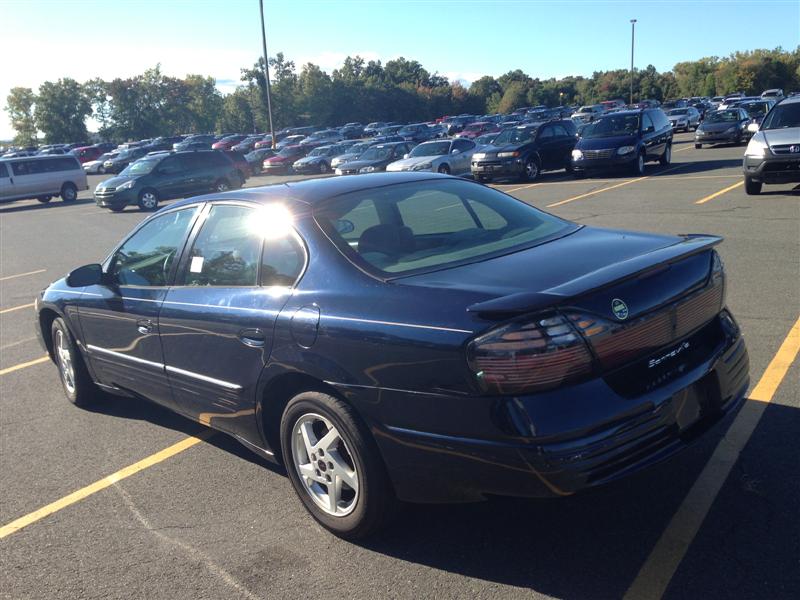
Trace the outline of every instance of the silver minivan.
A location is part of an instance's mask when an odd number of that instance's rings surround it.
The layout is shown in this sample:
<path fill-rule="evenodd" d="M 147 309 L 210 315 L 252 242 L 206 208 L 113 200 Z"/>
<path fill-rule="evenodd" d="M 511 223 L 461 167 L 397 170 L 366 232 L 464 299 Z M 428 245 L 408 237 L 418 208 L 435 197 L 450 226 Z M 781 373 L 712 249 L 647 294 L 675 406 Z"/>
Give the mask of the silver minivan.
<path fill-rule="evenodd" d="M 0 202 L 7 201 L 34 198 L 44 203 L 49 201 L 55 196 L 60 196 L 63 201 L 71 202 L 77 199 L 79 190 L 88 190 L 87 177 L 77 158 L 71 155 L 58 155 L 11 158 L 0 158 Z"/>

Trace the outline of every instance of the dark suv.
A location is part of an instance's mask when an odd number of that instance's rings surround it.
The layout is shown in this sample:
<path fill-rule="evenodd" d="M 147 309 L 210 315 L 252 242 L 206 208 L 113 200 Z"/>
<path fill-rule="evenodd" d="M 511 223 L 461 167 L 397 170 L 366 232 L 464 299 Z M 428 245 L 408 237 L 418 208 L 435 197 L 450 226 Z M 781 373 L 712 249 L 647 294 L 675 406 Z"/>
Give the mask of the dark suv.
<path fill-rule="evenodd" d="M 196 151 L 157 155 L 139 160 L 130 165 L 117 176 L 100 183 L 95 190 L 94 197 L 98 206 L 108 208 L 115 212 L 123 211 L 128 204 L 137 204 L 143 210 L 155 210 L 160 200 L 183 197 L 214 191 L 222 192 L 240 185 L 240 181 L 235 165 L 224 153 L 216 151 Z"/>
<path fill-rule="evenodd" d="M 618 168 L 631 169 L 636 175 L 644 173 L 646 162 L 657 160 L 662 164 L 668 164 L 671 160 L 673 133 L 671 124 L 665 113 L 660 108 L 640 110 L 622 111 L 605 115 L 584 129 L 572 153 L 572 166 L 577 177 L 592 171 L 606 170 Z"/>
<path fill-rule="evenodd" d="M 561 120 L 513 127 L 503 131 L 496 136 L 490 145 L 472 155 L 471 171 L 474 178 L 479 181 L 487 181 L 504 178 L 517 178 L 527 181 L 534 181 L 542 171 L 569 168 L 571 154 L 576 142 L 576 125 L 571 119 Z"/>

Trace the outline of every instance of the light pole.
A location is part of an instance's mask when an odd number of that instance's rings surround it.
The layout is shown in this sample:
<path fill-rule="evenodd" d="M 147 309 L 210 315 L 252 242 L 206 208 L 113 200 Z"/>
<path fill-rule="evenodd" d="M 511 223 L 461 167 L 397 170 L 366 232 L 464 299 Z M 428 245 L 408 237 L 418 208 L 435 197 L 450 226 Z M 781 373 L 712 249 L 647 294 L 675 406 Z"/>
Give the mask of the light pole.
<path fill-rule="evenodd" d="M 630 104 L 633 105 L 633 90 L 634 82 L 633 84 L 634 61 L 634 51 L 635 29 L 636 19 L 630 19 L 631 27 L 631 56 L 630 79 Z"/>
<path fill-rule="evenodd" d="M 263 0 L 259 0 L 260 13 L 261 19 L 262 41 L 264 64 L 264 68 L 266 88 L 267 105 L 272 149 L 274 150 L 276 146 L 271 107 L 270 83 L 268 63 L 268 55 L 267 51 L 265 29 L 263 5 Z"/>

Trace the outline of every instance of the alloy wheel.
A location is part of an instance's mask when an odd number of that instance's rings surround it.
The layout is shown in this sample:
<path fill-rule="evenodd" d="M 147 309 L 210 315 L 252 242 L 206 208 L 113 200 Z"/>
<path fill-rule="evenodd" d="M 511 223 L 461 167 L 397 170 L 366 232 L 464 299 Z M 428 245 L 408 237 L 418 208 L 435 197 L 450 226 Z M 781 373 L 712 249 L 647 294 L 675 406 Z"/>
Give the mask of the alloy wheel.
<path fill-rule="evenodd" d="M 526 164 L 525 169 L 526 176 L 528 180 L 534 180 L 538 176 L 539 170 L 537 163 L 533 159 Z"/>
<path fill-rule="evenodd" d="M 76 389 L 75 384 L 75 376 L 69 344 L 63 331 L 59 329 L 56 333 L 55 348 L 60 372 L 65 386 L 70 394 L 74 394 Z"/>
<path fill-rule="evenodd" d="M 359 475 L 351 454 L 343 438 L 330 420 L 318 414 L 310 413 L 302 415 L 296 422 L 292 430 L 292 461 L 305 490 L 317 506 L 327 514 L 338 517 L 346 516 L 354 510 L 359 496 Z"/>
<path fill-rule="evenodd" d="M 141 197 L 142 207 L 149 210 L 155 208 L 157 204 L 157 198 L 153 192 L 144 192 Z"/>

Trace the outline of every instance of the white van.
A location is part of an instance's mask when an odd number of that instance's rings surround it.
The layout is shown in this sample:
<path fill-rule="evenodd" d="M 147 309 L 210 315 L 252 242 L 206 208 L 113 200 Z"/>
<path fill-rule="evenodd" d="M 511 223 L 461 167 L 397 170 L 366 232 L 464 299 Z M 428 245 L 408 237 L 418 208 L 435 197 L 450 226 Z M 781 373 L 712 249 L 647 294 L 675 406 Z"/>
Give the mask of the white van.
<path fill-rule="evenodd" d="M 60 196 L 63 201 L 71 202 L 77 199 L 79 190 L 88 190 L 87 177 L 77 158 L 71 155 L 59 155 L 57 156 L 42 156 L 11 158 L 0 158 L 0 202 L 6 201 L 35 198 L 41 202 L 48 202 L 55 196 Z"/>

